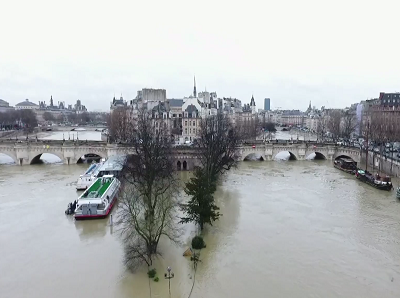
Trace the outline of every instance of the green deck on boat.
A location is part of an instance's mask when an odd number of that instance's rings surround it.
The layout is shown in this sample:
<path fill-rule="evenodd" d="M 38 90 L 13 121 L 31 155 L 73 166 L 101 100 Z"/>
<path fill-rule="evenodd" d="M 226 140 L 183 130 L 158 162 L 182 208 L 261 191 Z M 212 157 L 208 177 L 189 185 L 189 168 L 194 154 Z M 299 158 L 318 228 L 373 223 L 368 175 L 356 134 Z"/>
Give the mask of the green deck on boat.
<path fill-rule="evenodd" d="M 91 196 L 91 193 L 97 193 L 96 198 L 101 198 L 112 182 L 113 181 L 112 179 L 108 179 L 108 181 L 103 184 L 101 183 L 102 181 L 102 179 L 98 179 L 95 181 L 96 182 L 92 184 L 87 192 L 87 197 L 90 198 L 90 197 L 93 198 L 93 196 Z"/>

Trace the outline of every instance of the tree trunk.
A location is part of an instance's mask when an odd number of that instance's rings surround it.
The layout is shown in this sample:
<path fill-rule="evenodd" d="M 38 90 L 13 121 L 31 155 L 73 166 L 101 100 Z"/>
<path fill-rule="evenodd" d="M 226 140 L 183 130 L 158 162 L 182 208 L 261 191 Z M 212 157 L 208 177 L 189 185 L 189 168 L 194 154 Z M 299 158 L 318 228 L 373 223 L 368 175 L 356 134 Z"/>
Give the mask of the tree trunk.
<path fill-rule="evenodd" d="M 153 240 L 154 241 L 149 242 L 147 245 L 147 251 L 149 256 L 154 255 L 152 254 L 156 254 L 157 250 L 158 243 L 157 242 Z M 151 260 L 151 257 L 150 258 Z"/>

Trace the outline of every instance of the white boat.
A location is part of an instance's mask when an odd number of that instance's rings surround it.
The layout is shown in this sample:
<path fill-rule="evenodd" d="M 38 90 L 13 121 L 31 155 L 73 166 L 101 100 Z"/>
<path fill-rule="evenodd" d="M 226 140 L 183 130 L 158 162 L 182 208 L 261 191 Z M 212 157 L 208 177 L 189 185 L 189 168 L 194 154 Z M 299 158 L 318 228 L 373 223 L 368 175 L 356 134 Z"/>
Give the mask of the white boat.
<path fill-rule="evenodd" d="M 102 129 L 101 136 L 101 140 L 106 142 L 107 141 L 108 141 L 109 134 L 108 129 L 104 129 L 103 131 Z"/>
<path fill-rule="evenodd" d="M 104 159 L 99 163 L 95 163 L 91 164 L 84 174 L 79 177 L 76 185 L 76 189 L 79 190 L 84 190 L 88 188 L 94 181 L 97 177 L 99 172 L 105 161 Z"/>
<path fill-rule="evenodd" d="M 78 220 L 85 219 L 96 219 L 103 218 L 107 217 L 116 201 L 121 186 L 121 182 L 117 178 L 112 175 L 104 175 L 103 177 L 97 178 L 95 182 L 79 197 L 76 206 L 74 218 Z"/>

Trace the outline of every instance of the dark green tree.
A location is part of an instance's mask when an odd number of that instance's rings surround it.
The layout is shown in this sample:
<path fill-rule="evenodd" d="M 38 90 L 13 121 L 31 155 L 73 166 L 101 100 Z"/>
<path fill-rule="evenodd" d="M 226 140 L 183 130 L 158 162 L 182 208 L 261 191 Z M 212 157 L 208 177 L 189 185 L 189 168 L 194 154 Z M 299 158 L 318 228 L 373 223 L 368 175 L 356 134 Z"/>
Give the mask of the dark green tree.
<path fill-rule="evenodd" d="M 213 195 L 216 190 L 216 181 L 215 177 L 210 179 L 209 178 L 206 172 L 203 168 L 197 167 L 194 172 L 194 176 L 186 184 L 185 189 L 185 193 L 191 197 L 187 203 L 181 205 L 181 209 L 184 213 L 184 217 L 181 217 L 180 223 L 194 222 L 198 224 L 203 231 L 204 224 L 210 224 L 210 225 L 220 217 L 219 208 L 215 203 Z"/>

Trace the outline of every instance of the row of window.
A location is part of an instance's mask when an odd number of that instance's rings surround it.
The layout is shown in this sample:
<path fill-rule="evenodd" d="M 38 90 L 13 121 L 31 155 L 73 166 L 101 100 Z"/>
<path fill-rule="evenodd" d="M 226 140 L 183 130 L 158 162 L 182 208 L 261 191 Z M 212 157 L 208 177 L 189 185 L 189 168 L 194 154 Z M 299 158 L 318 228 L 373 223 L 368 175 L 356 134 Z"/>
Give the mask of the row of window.
<path fill-rule="evenodd" d="M 156 121 L 155 126 L 158 127 L 160 126 L 161 127 L 161 122 L 159 126 L 159 123 L 157 122 Z M 164 128 L 167 128 L 167 125 L 164 121 Z"/>
<path fill-rule="evenodd" d="M 196 129 L 194 129 L 190 128 L 189 130 L 189 134 L 193 134 L 191 133 L 196 134 Z M 185 134 L 188 134 L 188 128 L 185 128 Z"/>
<path fill-rule="evenodd" d="M 186 121 L 185 120 L 184 126 L 188 126 L 188 122 L 189 124 L 189 126 L 196 126 L 196 121 L 188 121 L 190 122 Z"/>
<path fill-rule="evenodd" d="M 391 99 L 393 100 L 390 99 L 386 100 L 386 99 L 382 101 L 385 103 L 393 103 L 391 102 L 395 103 L 399 103 L 400 101 L 400 99 Z"/>

